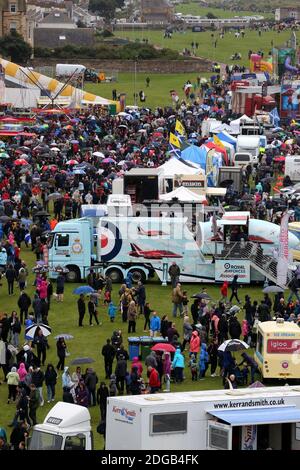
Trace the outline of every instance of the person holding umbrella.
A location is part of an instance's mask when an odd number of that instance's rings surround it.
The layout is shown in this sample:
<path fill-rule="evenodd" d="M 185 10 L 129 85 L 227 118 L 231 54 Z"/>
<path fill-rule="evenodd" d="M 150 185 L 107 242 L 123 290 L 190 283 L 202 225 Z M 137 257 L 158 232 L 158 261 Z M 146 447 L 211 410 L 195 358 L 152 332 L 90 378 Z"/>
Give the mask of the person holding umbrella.
<path fill-rule="evenodd" d="M 46 353 L 48 345 L 46 337 L 43 334 L 42 330 L 40 329 L 39 328 L 37 335 L 34 340 L 34 342 L 37 346 L 37 354 L 39 363 L 43 365 L 44 366 L 45 365 L 46 357 Z"/>
<path fill-rule="evenodd" d="M 56 367 L 57 370 L 64 370 L 65 363 L 66 351 L 67 347 L 65 341 L 63 337 L 59 337 L 56 344 L 57 351 L 57 355 L 59 360 Z"/>
<path fill-rule="evenodd" d="M 86 307 L 84 299 L 84 294 L 80 294 L 80 296 L 77 302 L 79 317 L 79 322 L 78 326 L 81 327 L 83 327 L 83 321 L 86 311 Z"/>

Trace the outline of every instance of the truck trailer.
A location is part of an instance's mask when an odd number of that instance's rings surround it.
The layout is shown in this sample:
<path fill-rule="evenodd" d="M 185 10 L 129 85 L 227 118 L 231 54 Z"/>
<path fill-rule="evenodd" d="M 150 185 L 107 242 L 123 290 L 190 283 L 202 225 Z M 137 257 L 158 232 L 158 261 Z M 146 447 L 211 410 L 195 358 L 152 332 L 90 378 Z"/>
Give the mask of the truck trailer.
<path fill-rule="evenodd" d="M 266 387 L 225 390 L 215 390 L 151 394 L 117 397 L 108 397 L 107 405 L 106 450 L 200 450 L 300 450 L 300 386 L 285 386 L 277 387 Z"/>
<path fill-rule="evenodd" d="M 249 283 L 253 281 L 263 281 L 267 277 L 274 282 L 274 268 L 272 273 L 263 271 L 265 266 L 258 266 L 254 252 L 258 242 L 269 249 L 277 245 L 280 227 L 271 223 L 250 218 L 250 212 L 228 212 L 223 215 L 222 220 L 218 220 L 215 227 L 216 231 L 214 236 L 212 222 L 196 224 L 196 232 L 189 229 L 187 217 L 100 217 L 95 231 L 92 218 L 83 218 L 59 222 L 48 238 L 48 261 L 51 279 L 57 277 L 57 268 L 60 266 L 68 269 L 67 280 L 75 282 L 86 278 L 91 269 L 101 270 L 103 274 L 109 275 L 114 282 L 122 282 L 130 271 L 135 282 L 140 280 L 144 282 L 156 274 L 164 285 L 167 281 L 169 267 L 174 260 L 180 268 L 180 282 L 200 282 L 231 281 L 234 275 L 238 274 L 240 283 Z M 251 251 L 252 260 L 243 255 L 243 242 L 227 243 L 228 233 L 248 236 L 247 246 Z M 289 238 L 289 248 L 296 248 L 299 244 L 299 239 L 290 233 Z M 267 260 L 270 265 L 278 262 L 269 256 Z M 214 263 L 211 255 L 217 255 Z"/>

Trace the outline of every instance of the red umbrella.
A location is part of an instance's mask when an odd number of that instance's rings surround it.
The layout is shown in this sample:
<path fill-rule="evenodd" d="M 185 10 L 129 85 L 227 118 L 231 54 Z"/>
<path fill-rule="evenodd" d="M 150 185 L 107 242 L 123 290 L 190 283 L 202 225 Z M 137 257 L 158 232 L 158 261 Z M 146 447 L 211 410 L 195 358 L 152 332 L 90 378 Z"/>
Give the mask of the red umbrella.
<path fill-rule="evenodd" d="M 173 352 L 177 351 L 176 350 L 175 347 L 168 343 L 157 343 L 156 345 L 151 348 L 151 350 L 156 351 Z"/>
<path fill-rule="evenodd" d="M 14 162 L 14 164 L 18 166 L 23 165 L 28 165 L 28 162 L 24 159 L 16 159 Z"/>
<path fill-rule="evenodd" d="M 65 163 L 68 165 L 77 165 L 79 162 L 77 160 L 73 159 L 70 160 Z"/>

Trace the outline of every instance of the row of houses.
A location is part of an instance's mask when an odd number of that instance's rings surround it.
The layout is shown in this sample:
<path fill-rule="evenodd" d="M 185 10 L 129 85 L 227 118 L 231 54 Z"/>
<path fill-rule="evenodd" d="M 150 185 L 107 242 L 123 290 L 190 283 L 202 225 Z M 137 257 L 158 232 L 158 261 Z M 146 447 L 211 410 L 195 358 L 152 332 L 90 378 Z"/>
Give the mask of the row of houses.
<path fill-rule="evenodd" d="M 68 44 L 92 45 L 94 41 L 94 28 L 103 26 L 103 21 L 95 16 L 91 15 L 86 9 L 79 5 L 75 6 L 71 0 L 67 0 L 62 2 L 35 0 L 2 0 L 0 7 L 0 36 L 9 34 L 12 29 L 19 33 L 33 47 L 56 47 Z M 80 21 L 88 27 L 83 28 L 79 28 L 77 24 Z"/>

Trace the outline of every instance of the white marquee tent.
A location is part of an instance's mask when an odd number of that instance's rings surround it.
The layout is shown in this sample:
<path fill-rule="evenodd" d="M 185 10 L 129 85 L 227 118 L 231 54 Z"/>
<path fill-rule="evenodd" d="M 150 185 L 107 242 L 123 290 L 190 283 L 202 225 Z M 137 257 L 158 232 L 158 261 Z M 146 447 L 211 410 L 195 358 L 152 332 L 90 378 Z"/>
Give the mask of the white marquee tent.
<path fill-rule="evenodd" d="M 199 195 L 183 186 L 180 186 L 171 192 L 164 194 L 160 195 L 159 199 L 162 200 L 166 201 L 170 201 L 175 198 L 182 202 L 204 202 L 207 198 L 203 195 Z"/>
<path fill-rule="evenodd" d="M 172 178 L 176 175 L 187 175 L 204 174 L 204 172 L 201 168 L 197 168 L 193 166 L 189 165 L 186 164 L 179 160 L 175 157 L 173 157 L 159 167 L 160 173 L 164 178 L 169 179 L 167 178 Z"/>

